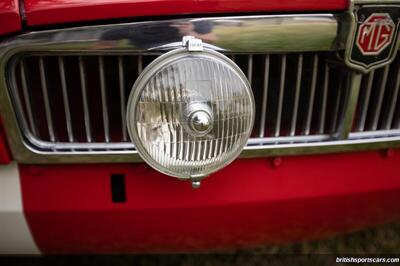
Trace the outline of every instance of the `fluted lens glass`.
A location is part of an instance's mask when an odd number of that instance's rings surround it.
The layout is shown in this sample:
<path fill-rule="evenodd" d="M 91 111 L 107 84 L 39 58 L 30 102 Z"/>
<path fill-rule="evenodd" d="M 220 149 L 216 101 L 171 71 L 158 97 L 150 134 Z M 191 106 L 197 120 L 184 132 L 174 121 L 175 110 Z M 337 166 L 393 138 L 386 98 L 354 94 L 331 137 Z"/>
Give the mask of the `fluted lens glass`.
<path fill-rule="evenodd" d="M 132 133 L 137 135 L 135 144 L 143 158 L 156 169 L 164 173 L 181 178 L 199 177 L 207 175 L 225 166 L 237 157 L 246 143 L 252 129 L 254 112 L 254 102 L 252 93 L 248 83 L 242 72 L 227 59 L 213 58 L 211 55 L 198 55 L 182 56 L 163 65 L 149 77 L 142 87 L 140 92 L 137 96 L 137 100 L 133 99 L 131 108 L 128 107 L 128 124 Z"/>

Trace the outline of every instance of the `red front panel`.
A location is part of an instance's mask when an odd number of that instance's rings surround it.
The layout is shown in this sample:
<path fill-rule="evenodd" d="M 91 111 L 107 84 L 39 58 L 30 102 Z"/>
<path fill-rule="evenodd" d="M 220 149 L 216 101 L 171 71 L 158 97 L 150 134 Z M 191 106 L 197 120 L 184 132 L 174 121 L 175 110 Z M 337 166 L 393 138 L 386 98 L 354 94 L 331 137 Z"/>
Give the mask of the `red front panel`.
<path fill-rule="evenodd" d="M 31 26 L 64 23 L 109 19 L 148 16 L 200 14 L 212 13 L 216 14 L 221 13 L 267 12 L 279 12 L 298 11 L 302 12 L 311 11 L 328 11 L 343 10 L 347 8 L 348 0 L 282 0 L 278 1 L 272 0 L 250 0 L 246 1 L 240 0 L 139 0 L 123 1 L 119 0 L 115 1 L 111 0 L 77 0 L 73 1 L 67 0 L 25 0 L 25 5 L 27 20 L 27 24 Z"/>
<path fill-rule="evenodd" d="M 20 19 L 18 0 L 0 0 L 0 35 L 18 31 L 21 29 L 21 17 Z"/>
<path fill-rule="evenodd" d="M 190 184 L 161 174 L 144 164 L 72 165 L 60 165 L 33 167 L 25 165 L 20 166 L 23 201 L 26 216 L 33 235 L 40 249 L 46 253 L 66 252 L 70 253 L 159 252 L 210 250 L 286 242 L 317 238 L 339 232 L 363 228 L 400 218 L 400 175 L 397 170 L 400 163 L 400 151 L 385 157 L 381 152 L 356 153 L 312 156 L 284 157 L 281 165 L 273 166 L 270 159 L 257 159 L 237 160 L 228 167 L 204 180 L 201 189 L 193 190 Z M 126 203 L 113 203 L 111 195 L 110 174 L 126 174 Z"/>

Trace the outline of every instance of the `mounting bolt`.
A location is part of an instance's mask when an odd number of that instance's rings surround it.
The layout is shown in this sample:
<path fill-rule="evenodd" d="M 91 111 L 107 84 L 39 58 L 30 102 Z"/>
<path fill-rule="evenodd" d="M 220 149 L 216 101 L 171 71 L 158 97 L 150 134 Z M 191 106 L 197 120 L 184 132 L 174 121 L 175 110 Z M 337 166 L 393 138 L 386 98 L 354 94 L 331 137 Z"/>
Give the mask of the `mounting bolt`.
<path fill-rule="evenodd" d="M 384 151 L 384 156 L 388 158 L 393 157 L 395 153 L 394 149 L 387 149 L 385 150 Z"/>
<path fill-rule="evenodd" d="M 184 36 L 182 40 L 182 46 L 186 47 L 188 51 L 203 51 L 203 44 L 201 39 L 198 39 L 193 36 Z"/>
<path fill-rule="evenodd" d="M 33 176 L 38 176 L 42 174 L 42 170 L 39 167 L 35 166 L 29 166 L 28 169 L 29 174 Z"/>
<path fill-rule="evenodd" d="M 282 165 L 283 161 L 284 160 L 280 157 L 277 157 L 273 158 L 273 159 L 272 163 L 274 167 L 278 167 Z"/>
<path fill-rule="evenodd" d="M 201 181 L 192 181 L 192 187 L 193 189 L 197 189 L 200 188 L 201 184 Z"/>

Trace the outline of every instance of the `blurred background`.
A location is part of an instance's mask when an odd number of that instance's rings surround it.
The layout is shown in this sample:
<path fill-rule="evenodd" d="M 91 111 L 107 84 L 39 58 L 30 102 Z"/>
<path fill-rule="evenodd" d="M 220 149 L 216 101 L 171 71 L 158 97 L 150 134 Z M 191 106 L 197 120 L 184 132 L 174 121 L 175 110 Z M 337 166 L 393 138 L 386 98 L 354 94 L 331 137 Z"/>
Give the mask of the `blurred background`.
<path fill-rule="evenodd" d="M 345 257 L 349 256 L 362 257 L 400 257 L 400 222 L 386 225 L 380 227 L 337 236 L 332 238 L 309 242 L 297 243 L 281 246 L 269 246 L 243 250 L 232 250 L 218 253 L 178 254 L 136 255 L 129 256 L 125 255 L 105 256 L 62 256 L 27 258 L 4 258 L 0 259 L 0 265 L 60 265 L 64 266 L 89 265 L 113 265 L 118 266 L 133 265 L 148 266 L 152 265 L 163 266 L 191 266 L 204 265 L 208 266 L 225 265 L 241 266 L 272 265 L 343 265 L 336 263 L 336 257 Z M 399 265 L 397 264 L 387 264 L 390 265 Z"/>

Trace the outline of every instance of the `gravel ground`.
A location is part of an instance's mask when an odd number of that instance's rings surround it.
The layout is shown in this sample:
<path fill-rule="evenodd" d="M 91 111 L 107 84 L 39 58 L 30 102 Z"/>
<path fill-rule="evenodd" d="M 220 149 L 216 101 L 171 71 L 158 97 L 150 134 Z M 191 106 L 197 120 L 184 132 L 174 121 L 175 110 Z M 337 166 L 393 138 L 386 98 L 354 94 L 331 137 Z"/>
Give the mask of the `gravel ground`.
<path fill-rule="evenodd" d="M 282 246 L 269 246 L 261 248 L 244 250 L 233 251 L 222 253 L 193 254 L 149 255 L 123 256 L 87 256 L 57 257 L 10 259 L 4 259 L 0 260 L 0 265 L 13 265 L 30 265 L 34 266 L 49 265 L 71 266 L 84 265 L 109 265 L 122 266 L 129 265 L 148 266 L 152 265 L 163 266 L 192 266 L 203 265 L 207 266 L 228 265 L 239 266 L 276 265 L 336 265 L 336 257 L 347 256 L 351 255 L 365 257 L 400 257 L 400 223 L 396 223 L 369 230 L 343 235 L 328 239 L 310 242 L 299 243 Z"/>

